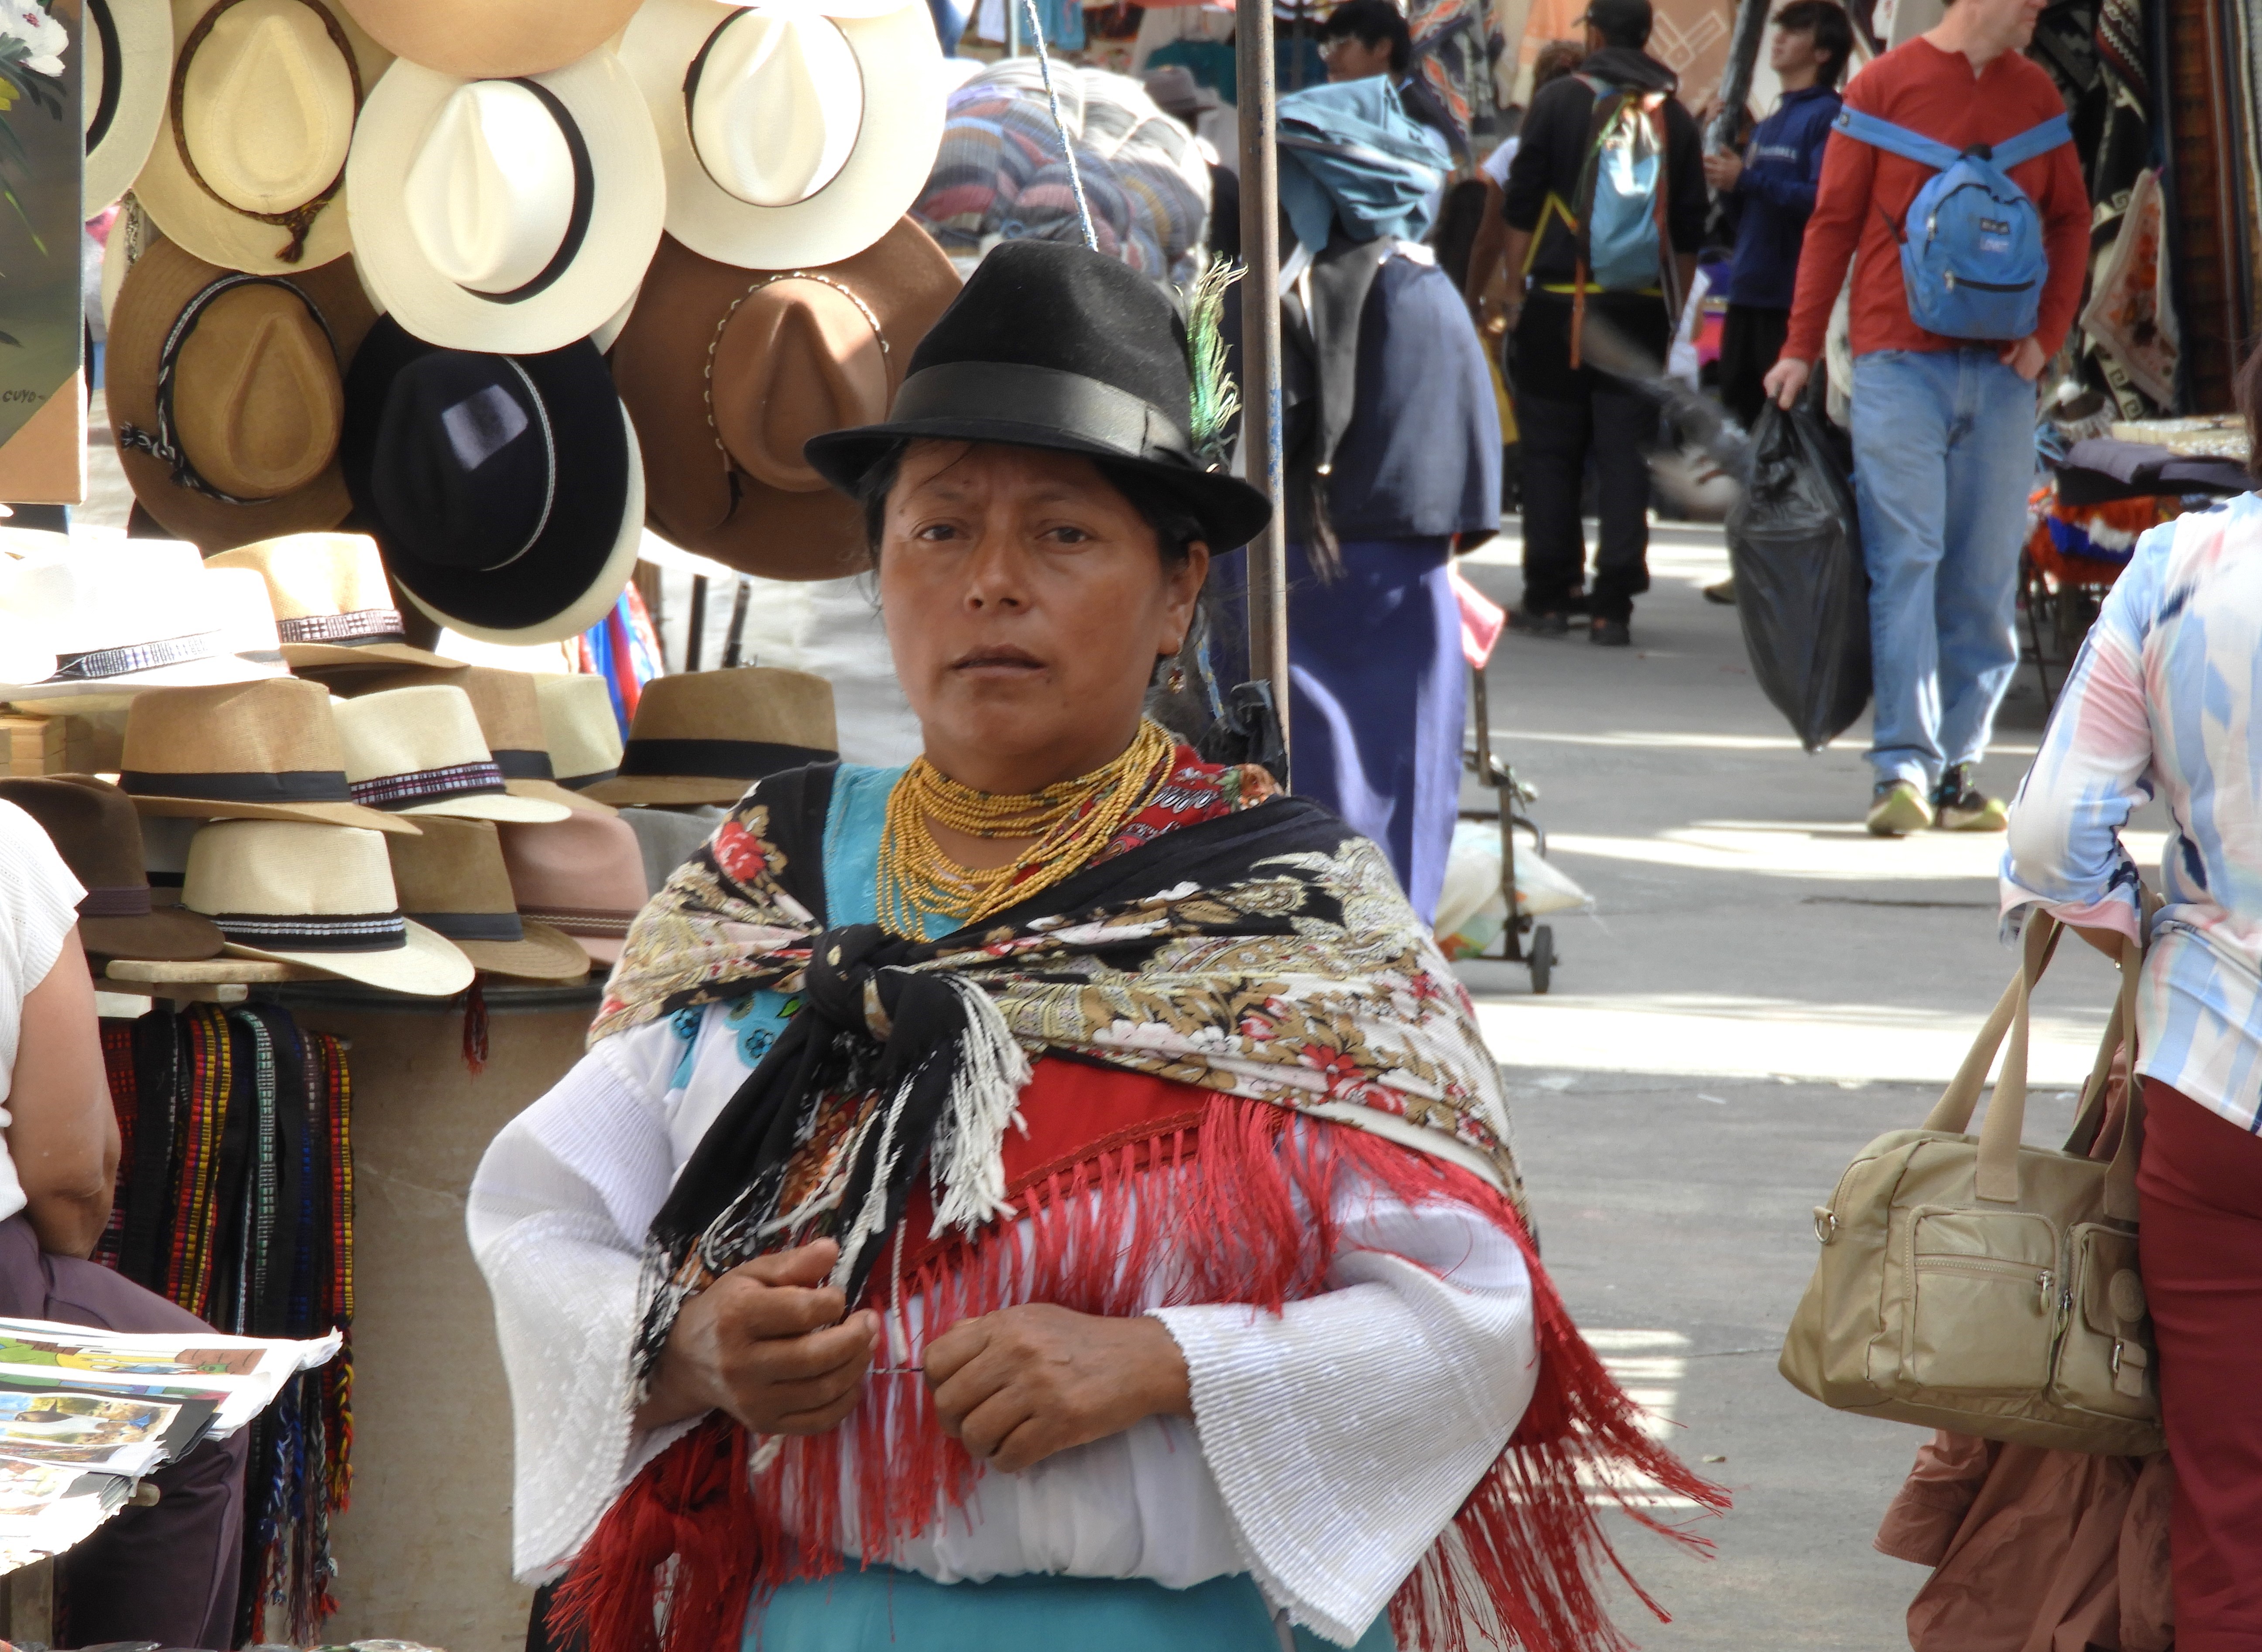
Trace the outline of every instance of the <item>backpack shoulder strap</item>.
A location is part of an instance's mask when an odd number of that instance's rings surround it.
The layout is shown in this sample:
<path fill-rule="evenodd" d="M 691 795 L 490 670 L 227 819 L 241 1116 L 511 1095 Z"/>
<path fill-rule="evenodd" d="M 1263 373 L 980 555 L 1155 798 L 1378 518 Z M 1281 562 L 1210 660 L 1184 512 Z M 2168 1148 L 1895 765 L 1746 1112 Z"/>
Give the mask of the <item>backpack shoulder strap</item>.
<path fill-rule="evenodd" d="M 1947 145 L 1848 106 L 1843 107 L 1833 124 L 1833 129 L 1851 138 L 1939 170 L 1944 170 L 1960 158 L 1957 151 Z"/>
<path fill-rule="evenodd" d="M 1992 147 L 1992 163 L 2003 171 L 2073 141 L 2070 121 L 2063 113 L 2048 119 L 2028 131 Z"/>

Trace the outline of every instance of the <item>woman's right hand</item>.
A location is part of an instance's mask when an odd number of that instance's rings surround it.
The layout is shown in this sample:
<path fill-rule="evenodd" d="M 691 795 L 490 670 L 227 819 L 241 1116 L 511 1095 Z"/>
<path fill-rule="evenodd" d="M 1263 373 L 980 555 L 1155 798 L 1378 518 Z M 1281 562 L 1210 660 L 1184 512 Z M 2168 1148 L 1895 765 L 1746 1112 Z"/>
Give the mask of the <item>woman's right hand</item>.
<path fill-rule="evenodd" d="M 877 1316 L 867 1310 L 844 1319 L 844 1293 L 823 1283 L 838 1258 L 838 1245 L 828 1239 L 753 1259 L 730 1271 L 682 1306 L 635 1424 L 645 1431 L 714 1409 L 724 1411 L 756 1434 L 818 1434 L 835 1427 L 854 1408 L 881 1330 Z"/>

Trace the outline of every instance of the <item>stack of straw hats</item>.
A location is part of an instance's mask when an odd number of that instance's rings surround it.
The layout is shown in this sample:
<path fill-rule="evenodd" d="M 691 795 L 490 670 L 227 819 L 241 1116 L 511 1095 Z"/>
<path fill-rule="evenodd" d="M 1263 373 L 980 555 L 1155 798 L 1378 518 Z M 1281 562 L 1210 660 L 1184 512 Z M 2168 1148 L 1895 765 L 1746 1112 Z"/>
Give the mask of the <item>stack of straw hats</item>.
<path fill-rule="evenodd" d="M 103 17 L 89 137 L 89 213 L 132 189 L 104 267 L 109 411 L 139 509 L 158 530 L 212 552 L 349 527 L 374 537 L 392 594 L 342 613 L 408 609 L 465 637 L 510 646 L 565 640 L 602 619 L 622 595 L 645 527 L 745 570 L 814 579 L 853 570 L 859 547 L 855 514 L 802 458 L 808 436 L 884 416 L 911 351 L 956 288 L 950 263 L 904 214 L 926 185 L 941 139 L 947 82 L 931 14 L 921 0 L 812 0 L 807 6 L 689 0 L 89 0 Z M 306 635 L 287 646 L 370 646 L 359 638 Z"/>

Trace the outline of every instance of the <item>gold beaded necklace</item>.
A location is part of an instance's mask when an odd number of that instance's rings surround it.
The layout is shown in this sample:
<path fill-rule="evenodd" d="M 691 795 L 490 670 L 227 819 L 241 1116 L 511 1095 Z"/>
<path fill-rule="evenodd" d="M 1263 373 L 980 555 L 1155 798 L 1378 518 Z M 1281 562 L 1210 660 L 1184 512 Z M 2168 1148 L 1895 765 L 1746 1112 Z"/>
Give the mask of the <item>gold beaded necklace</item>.
<path fill-rule="evenodd" d="M 1027 794 L 988 794 L 945 776 L 922 756 L 913 761 L 888 797 L 877 869 L 879 916 L 883 926 L 897 934 L 926 941 L 928 913 L 953 916 L 965 927 L 1059 883 L 1083 867 L 1150 802 L 1170 774 L 1175 754 L 1175 739 L 1152 720 L 1144 718 L 1125 753 L 1094 772 Z M 942 851 L 929 829 L 931 822 L 978 838 L 1033 840 L 1010 863 L 991 869 L 964 868 Z"/>

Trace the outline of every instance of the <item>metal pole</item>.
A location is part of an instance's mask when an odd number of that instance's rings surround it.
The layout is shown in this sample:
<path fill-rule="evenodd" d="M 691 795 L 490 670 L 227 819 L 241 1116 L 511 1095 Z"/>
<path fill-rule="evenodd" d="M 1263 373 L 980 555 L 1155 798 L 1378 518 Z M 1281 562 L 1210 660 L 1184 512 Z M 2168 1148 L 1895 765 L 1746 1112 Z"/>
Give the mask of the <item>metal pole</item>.
<path fill-rule="evenodd" d="M 1246 271 L 1241 284 L 1243 390 L 1243 408 L 1241 450 L 1247 480 L 1264 492 L 1274 507 L 1269 527 L 1246 549 L 1250 663 L 1253 678 L 1270 682 L 1284 741 L 1289 737 L 1289 670 L 1286 585 L 1286 519 L 1281 447 L 1282 419 L 1279 273 L 1278 191 L 1272 0 L 1236 0 L 1236 57 L 1243 257 Z"/>
<path fill-rule="evenodd" d="M 1016 0 L 1003 0 L 1006 18 L 1006 56 L 1010 58 L 1021 56 L 1020 32 L 1019 9 Z"/>

